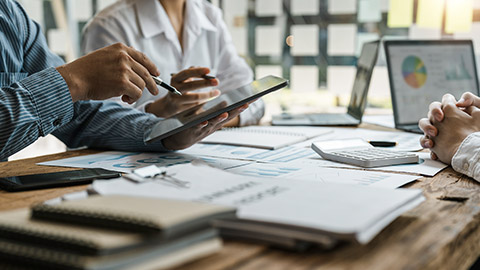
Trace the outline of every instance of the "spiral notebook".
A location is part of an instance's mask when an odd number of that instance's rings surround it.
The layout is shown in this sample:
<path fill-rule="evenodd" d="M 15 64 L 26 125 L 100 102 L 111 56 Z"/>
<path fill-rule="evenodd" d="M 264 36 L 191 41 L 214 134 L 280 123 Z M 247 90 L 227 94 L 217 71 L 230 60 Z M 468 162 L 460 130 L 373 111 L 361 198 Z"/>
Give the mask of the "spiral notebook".
<path fill-rule="evenodd" d="M 260 148 L 273 150 L 300 142 L 329 133 L 331 129 L 315 127 L 288 127 L 266 126 L 248 126 L 250 127 L 230 128 L 226 128 L 215 132 L 201 141 L 201 143 L 214 144 L 221 144 L 251 147 Z"/>

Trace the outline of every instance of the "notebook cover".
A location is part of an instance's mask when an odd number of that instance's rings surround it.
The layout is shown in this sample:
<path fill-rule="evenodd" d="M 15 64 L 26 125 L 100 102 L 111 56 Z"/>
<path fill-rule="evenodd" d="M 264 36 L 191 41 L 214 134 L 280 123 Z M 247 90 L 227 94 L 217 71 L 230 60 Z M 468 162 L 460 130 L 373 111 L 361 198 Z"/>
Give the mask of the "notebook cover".
<path fill-rule="evenodd" d="M 143 269 L 162 269 L 175 266 L 213 253 L 217 251 L 221 248 L 222 244 L 221 240 L 217 237 L 215 229 L 210 229 L 190 235 L 189 235 L 171 242 L 167 245 L 154 245 L 117 254 L 102 256 L 90 256 L 82 255 L 62 250 L 52 249 L 46 246 L 38 246 L 15 241 L 0 239 L 0 261 L 21 266 L 27 266 L 31 269 L 90 269 L 101 270 L 134 269 L 138 270 Z"/>
<path fill-rule="evenodd" d="M 235 208 L 216 205 L 184 201 L 152 198 L 117 195 L 109 196 L 93 196 L 83 200 L 68 201 L 63 203 L 54 205 L 44 204 L 37 205 L 32 208 L 32 217 L 36 219 L 51 220 L 76 224 L 80 224 L 120 229 L 137 232 L 146 233 L 159 233 L 166 239 L 171 239 L 177 236 L 204 228 L 210 227 L 213 219 L 231 218 L 235 217 Z"/>
<path fill-rule="evenodd" d="M 0 213 L 0 238 L 47 246 L 53 248 L 73 251 L 82 254 L 111 254 L 154 243 L 161 244 L 165 241 L 159 235 L 151 234 L 146 235 L 118 230 L 111 230 L 87 226 L 82 226 L 34 219 L 30 219 L 30 209 L 23 209 L 15 210 Z"/>

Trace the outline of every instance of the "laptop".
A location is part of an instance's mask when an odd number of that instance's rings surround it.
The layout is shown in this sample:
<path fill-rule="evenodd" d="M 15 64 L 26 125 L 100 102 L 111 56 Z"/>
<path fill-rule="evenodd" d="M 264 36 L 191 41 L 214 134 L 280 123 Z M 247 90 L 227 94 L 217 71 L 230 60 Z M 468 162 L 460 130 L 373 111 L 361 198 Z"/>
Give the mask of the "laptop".
<path fill-rule="evenodd" d="M 338 113 L 340 114 L 328 113 L 298 114 L 296 115 L 284 113 L 280 115 L 273 116 L 272 121 L 272 125 L 294 126 L 300 125 L 315 126 L 356 126 L 360 124 L 367 102 L 367 95 L 370 81 L 377 58 L 380 42 L 378 41 L 372 41 L 374 42 L 365 43 L 362 48 L 362 51 L 357 63 L 357 72 L 352 91 L 347 113 Z"/>
<path fill-rule="evenodd" d="M 438 40 L 432 41 L 420 40 L 390 40 L 384 42 L 388 69 L 395 126 L 398 129 L 418 133 L 423 133 L 418 127 L 418 121 L 422 118 L 427 116 L 429 104 L 434 101 L 441 101 L 443 94 L 450 93 L 458 100 L 464 92 L 469 91 L 478 95 L 479 89 L 473 45 L 471 40 Z"/>

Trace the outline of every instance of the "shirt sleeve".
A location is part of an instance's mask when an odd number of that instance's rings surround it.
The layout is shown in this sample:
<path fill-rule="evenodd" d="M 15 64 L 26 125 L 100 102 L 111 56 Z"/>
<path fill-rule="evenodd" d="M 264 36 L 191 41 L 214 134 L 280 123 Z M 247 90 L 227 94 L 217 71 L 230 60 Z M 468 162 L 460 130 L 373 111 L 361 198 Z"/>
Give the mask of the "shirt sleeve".
<path fill-rule="evenodd" d="M 457 151 L 452 159 L 452 166 L 455 171 L 459 172 L 471 177 L 480 182 L 480 132 L 475 132 L 466 137 L 459 147 Z"/>
<path fill-rule="evenodd" d="M 0 160 L 4 160 L 13 154 L 28 146 L 41 136 L 45 136 L 50 133 L 58 127 L 70 121 L 73 114 L 73 105 L 69 90 L 62 76 L 53 68 L 49 68 L 28 77 L 8 87 L 1 88 L 0 93 L 0 143 L 1 149 L 0 156 Z"/>
<path fill-rule="evenodd" d="M 162 120 L 151 114 L 147 114 L 131 108 L 126 108 L 115 102 L 109 101 L 79 101 L 74 104 L 74 115 L 72 121 L 53 132 L 53 134 L 68 146 L 74 148 L 84 146 L 96 148 L 126 151 L 134 151 L 163 152 L 168 151 L 161 142 L 153 143 L 147 145 L 144 141 L 146 131 L 150 130 L 157 123 Z"/>
<path fill-rule="evenodd" d="M 39 25 L 30 19 L 18 3 L 11 1 L 0 1 L 0 40 L 2 44 L 0 54 L 0 160 L 5 160 L 11 155 L 33 143 L 38 137 L 47 135 L 60 126 L 71 120 L 73 113 L 73 104 L 69 90 L 62 76 L 52 67 L 63 63 L 61 58 L 51 53 L 41 32 Z"/>
<path fill-rule="evenodd" d="M 245 60 L 238 55 L 235 48 L 230 34 L 225 23 L 222 18 L 220 10 L 217 19 L 217 27 L 220 37 L 219 43 L 220 54 L 218 60 L 218 73 L 217 75 L 220 82 L 218 88 L 224 90 L 232 90 L 244 85 L 251 83 L 253 80 L 253 73 L 251 69 L 247 64 Z M 265 106 L 263 100 L 260 99 L 250 105 L 249 108 L 240 114 L 240 126 L 257 124 L 264 115 Z"/>

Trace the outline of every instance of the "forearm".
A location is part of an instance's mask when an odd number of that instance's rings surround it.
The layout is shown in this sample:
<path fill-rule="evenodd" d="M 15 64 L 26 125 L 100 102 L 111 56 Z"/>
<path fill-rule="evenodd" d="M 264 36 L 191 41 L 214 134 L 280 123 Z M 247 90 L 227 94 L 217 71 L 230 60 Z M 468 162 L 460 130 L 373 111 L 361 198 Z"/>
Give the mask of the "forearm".
<path fill-rule="evenodd" d="M 32 143 L 39 137 L 52 133 L 55 129 L 71 120 L 73 113 L 73 104 L 67 86 L 62 78 L 54 68 L 50 68 L 28 77 L 10 86 L 1 88 L 0 93 L 0 123 L 1 127 L 0 136 L 0 160 L 5 160 L 11 155 L 19 151 Z"/>
<path fill-rule="evenodd" d="M 452 167 L 457 171 L 475 179 L 475 180 L 480 181 L 480 132 L 476 132 L 471 134 L 463 141 L 455 154 L 452 159 Z"/>
<path fill-rule="evenodd" d="M 67 146 L 72 147 L 89 146 L 87 147 L 127 151 L 144 151 L 163 152 L 167 151 L 160 142 L 147 145 L 144 142 L 144 132 L 151 127 L 161 119 L 149 114 L 144 113 L 134 109 L 124 107 L 115 102 L 107 101 L 103 102 L 97 101 L 82 101 L 75 103 L 74 108 L 75 113 L 72 121 L 65 126 L 54 132 L 55 136 L 64 142 Z"/>

